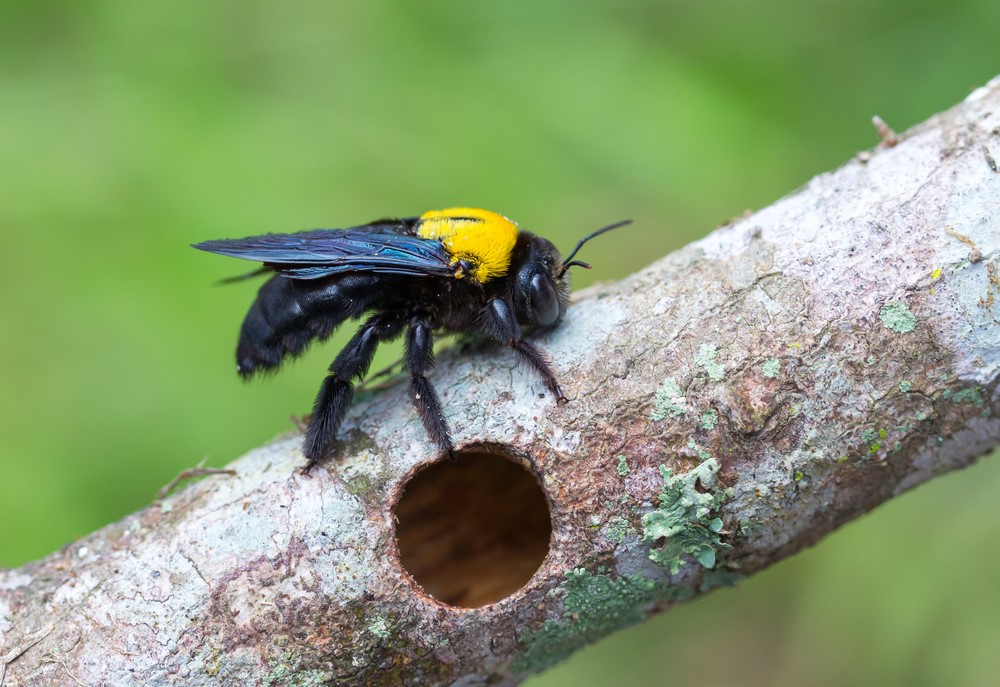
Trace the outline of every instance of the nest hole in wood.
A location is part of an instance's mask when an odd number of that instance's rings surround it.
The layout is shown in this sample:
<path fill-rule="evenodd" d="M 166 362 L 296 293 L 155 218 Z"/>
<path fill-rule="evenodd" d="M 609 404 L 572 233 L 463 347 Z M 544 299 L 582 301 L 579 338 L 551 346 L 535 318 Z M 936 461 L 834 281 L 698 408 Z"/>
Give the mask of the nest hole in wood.
<path fill-rule="evenodd" d="M 478 446 L 457 452 L 457 461 L 443 460 L 418 471 L 405 486 L 394 510 L 400 565 L 425 593 L 444 604 L 472 608 L 502 600 L 523 587 L 542 564 L 549 550 L 552 528 L 547 498 L 536 476 L 517 459 L 495 446 Z"/>

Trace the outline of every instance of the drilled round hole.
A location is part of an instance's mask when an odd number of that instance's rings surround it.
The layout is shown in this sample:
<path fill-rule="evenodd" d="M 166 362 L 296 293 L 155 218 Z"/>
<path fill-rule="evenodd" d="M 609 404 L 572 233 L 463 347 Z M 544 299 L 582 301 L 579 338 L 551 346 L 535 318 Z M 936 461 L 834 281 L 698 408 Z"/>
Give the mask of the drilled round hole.
<path fill-rule="evenodd" d="M 401 565 L 427 594 L 446 604 L 464 607 L 478 607 L 507 597 L 525 585 L 544 560 L 550 545 L 551 521 L 546 497 L 536 477 L 518 463 L 505 456 L 487 449 L 479 448 L 459 453 L 458 460 L 438 462 L 418 472 L 405 487 L 395 509 L 397 541 Z"/>

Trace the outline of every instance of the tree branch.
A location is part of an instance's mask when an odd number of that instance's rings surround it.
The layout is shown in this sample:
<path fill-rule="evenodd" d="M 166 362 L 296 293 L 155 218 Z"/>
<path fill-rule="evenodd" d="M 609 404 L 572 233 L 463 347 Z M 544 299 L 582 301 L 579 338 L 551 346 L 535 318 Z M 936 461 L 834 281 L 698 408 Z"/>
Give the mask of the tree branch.
<path fill-rule="evenodd" d="M 620 282 L 582 292 L 562 326 L 542 339 L 572 403 L 559 407 L 530 372 L 516 368 L 510 352 L 475 350 L 443 354 L 434 376 L 464 458 L 422 473 L 396 505 L 413 473 L 438 458 L 397 381 L 362 398 L 349 415 L 341 458 L 303 477 L 298 434 L 282 438 L 230 464 L 236 475 L 212 475 L 33 564 L 0 573 L 0 680 L 9 685 L 513 684 L 603 635 L 779 561 L 889 498 L 943 472 L 965 466 L 1000 442 L 1000 173 L 1000 80 L 995 80 L 958 106 L 810 184 L 772 206 L 725 227 Z M 488 455 L 502 454 L 528 465 L 539 481 L 526 480 Z"/>

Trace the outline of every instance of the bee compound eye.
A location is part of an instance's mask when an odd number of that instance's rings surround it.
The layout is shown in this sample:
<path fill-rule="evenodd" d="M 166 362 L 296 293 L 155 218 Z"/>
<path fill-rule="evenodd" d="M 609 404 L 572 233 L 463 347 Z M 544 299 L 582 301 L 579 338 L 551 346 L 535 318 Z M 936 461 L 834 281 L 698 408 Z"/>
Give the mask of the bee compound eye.
<path fill-rule="evenodd" d="M 544 326 L 552 325 L 557 321 L 560 313 L 560 306 L 557 292 L 551 281 L 544 274 L 535 274 L 531 282 L 530 297 L 532 318 L 535 323 Z"/>

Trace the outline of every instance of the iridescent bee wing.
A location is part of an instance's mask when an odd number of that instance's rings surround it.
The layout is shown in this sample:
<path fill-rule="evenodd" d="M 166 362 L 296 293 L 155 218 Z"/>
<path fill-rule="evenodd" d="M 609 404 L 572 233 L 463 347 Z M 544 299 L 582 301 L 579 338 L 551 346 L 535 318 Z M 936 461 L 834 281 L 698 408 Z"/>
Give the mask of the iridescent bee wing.
<path fill-rule="evenodd" d="M 339 274 L 364 272 L 397 275 L 446 277 L 455 275 L 450 256 L 440 241 L 422 238 L 404 233 L 409 225 L 381 222 L 347 230 L 332 229 L 314 230 L 290 234 L 272 234 L 246 238 L 208 241 L 193 245 L 197 249 L 241 259 L 261 262 L 267 267 L 284 276 L 295 279 L 316 279 Z"/>

